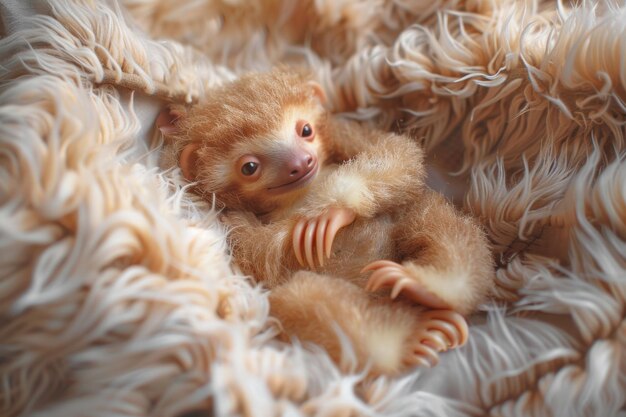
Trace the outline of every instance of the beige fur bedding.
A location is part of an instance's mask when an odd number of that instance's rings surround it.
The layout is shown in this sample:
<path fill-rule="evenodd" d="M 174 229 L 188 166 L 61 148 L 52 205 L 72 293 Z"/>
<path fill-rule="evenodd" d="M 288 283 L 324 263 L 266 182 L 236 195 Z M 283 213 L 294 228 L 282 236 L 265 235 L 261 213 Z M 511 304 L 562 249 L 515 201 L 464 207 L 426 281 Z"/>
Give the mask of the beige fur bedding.
<path fill-rule="evenodd" d="M 1 0 L 0 53 L 0 416 L 178 416 L 196 409 L 215 416 L 602 416 L 625 415 L 626 377 L 626 4 L 617 1 L 409 0 L 180 0 Z M 151 127 L 163 101 L 149 95 L 162 86 L 186 100 L 210 93 L 210 87 L 247 70 L 263 70 L 281 61 L 312 67 L 328 91 L 333 110 L 378 126 L 410 133 L 428 148 L 432 185 L 482 221 L 493 245 L 499 272 L 493 302 L 473 318 L 469 344 L 442 356 L 442 364 L 432 369 L 418 369 L 402 378 L 363 382 L 363 375 L 351 373 L 349 346 L 341 371 L 313 346 L 284 346 L 274 340 L 266 293 L 230 267 L 224 235 L 210 204 L 189 194 L 177 170 L 158 167 L 159 139 Z M 102 82 L 122 73 L 133 74 L 144 86 L 134 93 Z"/>

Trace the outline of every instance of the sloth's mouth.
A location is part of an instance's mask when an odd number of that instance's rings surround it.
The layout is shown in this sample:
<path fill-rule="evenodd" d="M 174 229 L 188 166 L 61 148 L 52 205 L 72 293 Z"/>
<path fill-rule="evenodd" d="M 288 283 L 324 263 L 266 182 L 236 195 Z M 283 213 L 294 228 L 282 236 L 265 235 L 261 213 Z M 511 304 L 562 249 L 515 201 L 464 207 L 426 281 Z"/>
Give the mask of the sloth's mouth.
<path fill-rule="evenodd" d="M 280 194 L 297 189 L 305 185 L 309 182 L 314 178 L 318 171 L 318 164 L 317 159 L 313 166 L 306 172 L 302 176 L 292 181 L 273 187 L 268 188 L 268 191 L 273 194 Z"/>

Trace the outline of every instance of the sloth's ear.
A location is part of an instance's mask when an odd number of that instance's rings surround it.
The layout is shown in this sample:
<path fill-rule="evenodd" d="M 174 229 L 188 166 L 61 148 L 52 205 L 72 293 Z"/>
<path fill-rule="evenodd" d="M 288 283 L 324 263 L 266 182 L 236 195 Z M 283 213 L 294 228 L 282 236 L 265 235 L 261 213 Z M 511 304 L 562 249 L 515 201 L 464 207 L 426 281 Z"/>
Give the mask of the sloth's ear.
<path fill-rule="evenodd" d="M 184 107 L 176 106 L 168 106 L 161 111 L 158 116 L 156 120 L 156 125 L 163 135 L 166 136 L 171 135 L 177 133 L 178 129 L 177 125 L 180 120 L 184 117 L 186 113 Z"/>
<path fill-rule="evenodd" d="M 198 157 L 197 152 L 200 146 L 200 144 L 196 142 L 193 142 L 186 145 L 182 150 L 179 157 L 179 167 L 181 168 L 183 175 L 188 181 L 192 182 L 196 180 L 197 170 Z"/>
<path fill-rule="evenodd" d="M 326 104 L 327 100 L 327 98 L 326 94 L 324 90 L 320 84 L 314 81 L 310 81 L 306 84 L 310 87 L 312 94 L 319 102 L 322 105 Z"/>

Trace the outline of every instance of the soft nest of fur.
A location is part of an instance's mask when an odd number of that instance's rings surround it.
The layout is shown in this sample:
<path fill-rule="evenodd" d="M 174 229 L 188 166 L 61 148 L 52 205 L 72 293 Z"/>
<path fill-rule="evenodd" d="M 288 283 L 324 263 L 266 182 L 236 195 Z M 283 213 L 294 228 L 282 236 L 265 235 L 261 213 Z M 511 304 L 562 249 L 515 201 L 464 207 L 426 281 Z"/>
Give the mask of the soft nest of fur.
<path fill-rule="evenodd" d="M 0 414 L 4 416 L 173 416 L 204 409 L 208 415 L 407 416 L 534 416 L 617 415 L 626 402 L 626 5 L 616 1 L 412 0 L 304 0 L 178 0 L 82 0 L 5 1 L 1 2 L 0 81 Z M 281 61 L 310 67 L 326 87 L 333 110 L 385 129 L 403 130 L 422 142 L 430 154 L 432 184 L 482 221 L 492 242 L 499 271 L 493 302 L 472 319 L 469 345 L 443 355 L 439 367 L 417 370 L 403 378 L 363 381 L 363 375 L 351 373 L 349 350 L 341 372 L 321 350 L 306 346 L 284 346 L 273 340 L 266 293 L 230 268 L 224 234 L 209 203 L 189 195 L 177 170 L 162 170 L 157 164 L 159 144 L 150 140 L 155 116 L 164 103 L 150 94 L 164 86 L 178 98 L 190 99 L 207 93 L 211 86 L 245 71 L 268 68 Z M 132 74 L 145 85 L 135 93 L 109 85 L 112 74 Z"/>

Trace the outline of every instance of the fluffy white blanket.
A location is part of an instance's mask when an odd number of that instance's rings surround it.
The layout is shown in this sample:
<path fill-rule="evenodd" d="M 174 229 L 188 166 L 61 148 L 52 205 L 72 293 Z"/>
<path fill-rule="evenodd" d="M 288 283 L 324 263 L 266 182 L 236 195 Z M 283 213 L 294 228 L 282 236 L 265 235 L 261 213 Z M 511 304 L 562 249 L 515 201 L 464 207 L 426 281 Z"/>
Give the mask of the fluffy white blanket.
<path fill-rule="evenodd" d="M 0 61 L 0 416 L 179 416 L 199 409 L 204 415 L 287 416 L 602 416 L 621 415 L 626 399 L 626 6 L 615 1 L 467 0 L 249 0 L 1 0 Z M 441 365 L 398 378 L 363 382 L 363 375 L 339 371 L 321 350 L 308 346 L 285 346 L 272 339 L 266 292 L 230 268 L 223 232 L 209 203 L 188 194 L 177 170 L 162 171 L 157 165 L 159 143 L 152 137 L 154 118 L 163 103 L 150 94 L 163 87 L 186 99 L 204 95 L 211 86 L 246 70 L 268 68 L 281 61 L 310 66 L 324 83 L 334 110 L 387 129 L 401 129 L 422 142 L 429 152 L 432 184 L 482 221 L 492 242 L 499 272 L 493 302 L 472 319 L 468 345 L 443 355 Z M 134 74 L 144 87 L 133 93 L 107 84 L 106 74 Z"/>

